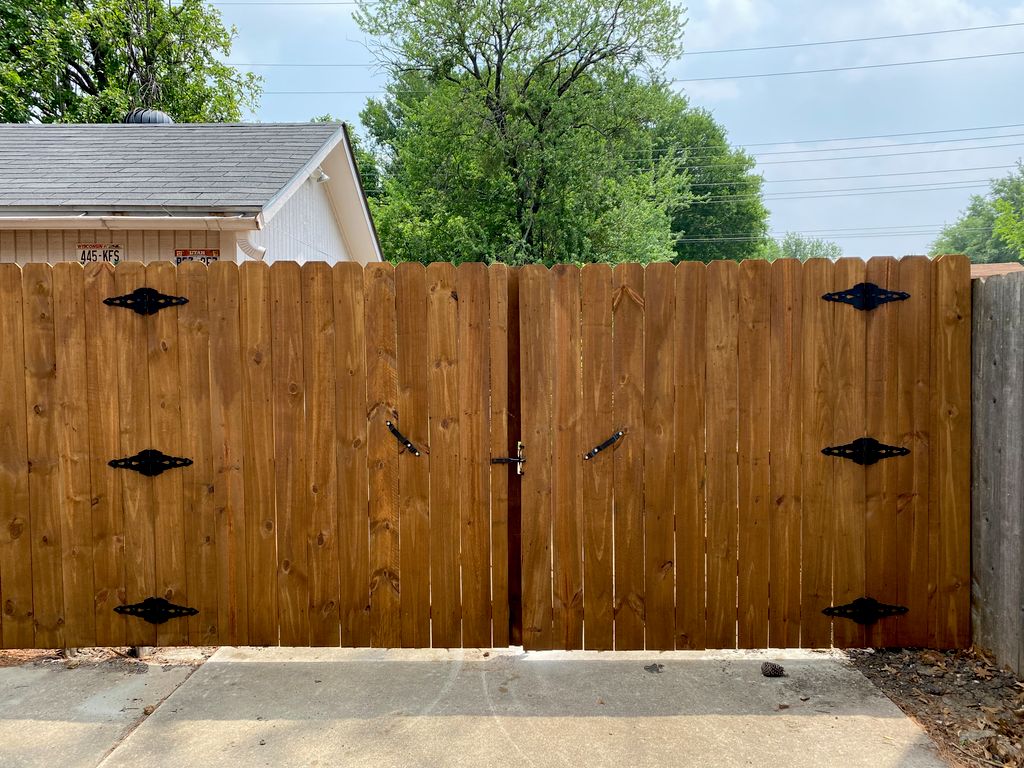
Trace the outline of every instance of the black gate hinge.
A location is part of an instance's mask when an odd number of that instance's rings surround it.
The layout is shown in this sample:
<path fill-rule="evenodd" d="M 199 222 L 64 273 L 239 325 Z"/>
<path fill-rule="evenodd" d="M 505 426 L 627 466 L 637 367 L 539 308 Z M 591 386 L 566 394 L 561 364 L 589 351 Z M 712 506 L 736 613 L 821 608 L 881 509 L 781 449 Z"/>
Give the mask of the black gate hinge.
<path fill-rule="evenodd" d="M 119 614 L 141 618 L 151 624 L 161 624 L 171 619 L 196 615 L 200 612 L 195 608 L 176 605 L 161 597 L 149 597 L 139 603 L 115 606 L 114 611 Z"/>
<path fill-rule="evenodd" d="M 873 283 L 859 283 L 846 290 L 823 294 L 822 300 L 849 304 L 862 311 L 870 311 L 885 303 L 909 299 L 911 294 L 901 291 L 893 291 L 884 289 Z"/>
<path fill-rule="evenodd" d="M 189 302 L 185 297 L 167 295 L 148 287 L 140 287 L 128 294 L 104 299 L 103 303 L 108 306 L 126 308 L 131 310 L 140 315 L 152 315 L 164 308 L 183 305 Z"/>
<path fill-rule="evenodd" d="M 158 450 L 146 449 L 132 456 L 110 460 L 107 465 L 114 468 L 134 470 L 147 477 L 155 477 L 170 469 L 189 466 L 193 464 L 192 460 L 188 458 L 169 456 Z"/>
<path fill-rule="evenodd" d="M 825 447 L 821 452 L 826 455 L 849 459 L 862 466 L 871 465 L 883 459 L 908 455 L 911 451 L 905 447 L 885 445 L 870 437 L 862 437 L 844 445 Z"/>
<path fill-rule="evenodd" d="M 861 597 L 856 599 L 851 603 L 844 605 L 828 607 L 822 610 L 823 614 L 832 617 L 849 619 L 861 625 L 872 625 L 882 618 L 906 614 L 909 609 L 904 606 L 883 604 L 871 597 Z"/>

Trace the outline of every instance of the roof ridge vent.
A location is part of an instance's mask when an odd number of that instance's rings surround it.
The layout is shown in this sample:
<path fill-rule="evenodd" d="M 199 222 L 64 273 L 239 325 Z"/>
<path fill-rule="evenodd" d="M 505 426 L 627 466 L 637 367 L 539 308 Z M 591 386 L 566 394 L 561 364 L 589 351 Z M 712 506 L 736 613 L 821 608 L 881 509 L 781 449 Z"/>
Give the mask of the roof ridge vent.
<path fill-rule="evenodd" d="M 165 112 L 158 110 L 146 108 L 135 108 L 126 115 L 123 122 L 127 124 L 174 124 L 173 119 Z"/>

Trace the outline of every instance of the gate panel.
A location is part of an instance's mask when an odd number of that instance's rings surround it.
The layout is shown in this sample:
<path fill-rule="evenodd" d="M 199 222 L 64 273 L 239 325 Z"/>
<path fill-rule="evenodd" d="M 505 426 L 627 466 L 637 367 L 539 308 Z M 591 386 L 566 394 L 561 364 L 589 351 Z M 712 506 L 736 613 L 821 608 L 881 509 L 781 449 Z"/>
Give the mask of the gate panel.
<path fill-rule="evenodd" d="M 832 262 L 528 267 L 314 264 L 121 265 L 0 267 L 0 513 L 0 638 L 5 646 L 190 643 L 488 646 L 522 635 L 526 648 L 680 648 L 898 644 L 961 646 L 969 643 L 969 281 L 964 258 Z M 147 315 L 105 305 L 104 300 L 146 286 L 189 300 Z M 151 476 L 107 465 L 150 448 L 193 463 Z M 161 597 L 190 611 L 159 626 L 113 609 Z M 859 625 L 840 608 L 865 596 L 907 612 Z M 868 310 L 850 305 L 853 285 L 865 281 L 905 293 Z M 836 449 L 865 436 L 900 449 L 875 462 Z M 525 444 L 525 474 L 519 476 L 515 445 Z"/>

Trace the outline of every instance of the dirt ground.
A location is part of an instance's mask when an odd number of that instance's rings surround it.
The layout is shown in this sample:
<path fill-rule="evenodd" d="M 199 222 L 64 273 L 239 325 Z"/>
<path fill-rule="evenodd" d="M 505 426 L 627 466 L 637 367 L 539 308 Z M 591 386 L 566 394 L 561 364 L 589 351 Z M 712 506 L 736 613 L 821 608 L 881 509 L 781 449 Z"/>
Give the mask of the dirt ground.
<path fill-rule="evenodd" d="M 848 655 L 855 666 L 908 715 L 922 725 L 953 765 L 969 768 L 1000 766 L 1024 768 L 1024 684 L 1011 673 L 997 667 L 979 651 L 949 651 L 889 649 L 885 650 L 848 651 Z"/>
<path fill-rule="evenodd" d="M 67 652 L 63 650 L 0 650 L 0 667 L 8 667 L 26 664 L 61 664 L 71 669 L 81 666 L 104 664 L 137 665 L 140 659 L 132 654 L 133 649 L 126 647 L 112 647 L 110 648 L 82 648 Z M 199 648 L 159 648 L 145 649 L 142 661 L 163 666 L 199 666 L 216 651 L 216 647 L 201 647 Z"/>

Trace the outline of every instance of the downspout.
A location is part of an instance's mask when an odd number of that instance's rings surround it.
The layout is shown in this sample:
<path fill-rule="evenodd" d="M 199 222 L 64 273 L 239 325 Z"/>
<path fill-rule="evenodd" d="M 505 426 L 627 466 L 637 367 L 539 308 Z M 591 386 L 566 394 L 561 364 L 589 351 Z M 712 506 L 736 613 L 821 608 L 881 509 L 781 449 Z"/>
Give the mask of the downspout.
<path fill-rule="evenodd" d="M 256 244 L 252 239 L 255 231 L 249 230 L 244 232 L 244 236 L 236 241 L 238 246 L 247 256 L 253 259 L 262 261 L 265 260 L 266 251 L 266 247 Z"/>

